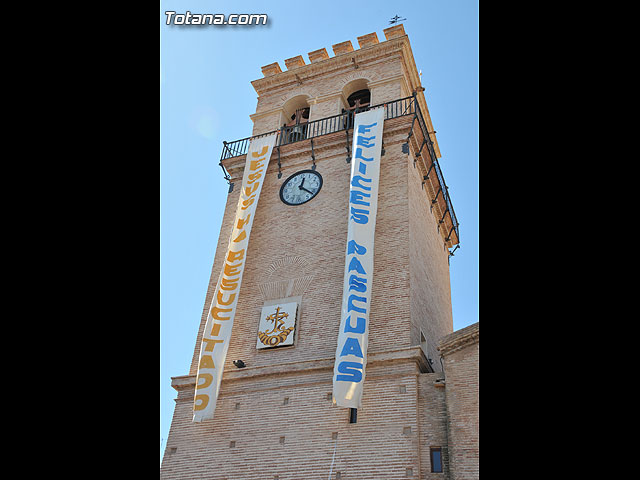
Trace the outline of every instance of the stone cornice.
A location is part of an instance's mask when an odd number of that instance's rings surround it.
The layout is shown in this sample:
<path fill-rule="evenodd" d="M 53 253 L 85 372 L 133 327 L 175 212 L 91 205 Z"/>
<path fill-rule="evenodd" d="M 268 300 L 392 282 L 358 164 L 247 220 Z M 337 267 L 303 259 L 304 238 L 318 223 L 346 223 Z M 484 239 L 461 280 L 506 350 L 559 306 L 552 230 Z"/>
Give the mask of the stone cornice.
<path fill-rule="evenodd" d="M 407 36 L 407 41 L 402 45 L 403 51 L 403 60 L 408 76 L 408 90 L 412 92 L 417 92 L 417 98 L 432 141 L 437 158 L 441 158 L 439 147 L 429 112 L 424 94 L 424 88 L 422 87 L 420 78 L 410 44 Z"/>
<path fill-rule="evenodd" d="M 476 323 L 452 333 L 443 338 L 440 342 L 438 349 L 441 352 L 442 356 L 445 356 L 479 342 L 479 322 Z"/>
<path fill-rule="evenodd" d="M 223 381 L 247 380 L 257 378 L 263 378 L 274 375 L 287 375 L 301 373 L 309 373 L 319 371 L 329 371 L 334 368 L 335 358 L 331 357 L 312 360 L 257 367 L 250 366 L 240 369 L 226 369 L 223 374 Z M 367 357 L 367 368 L 397 363 L 415 362 L 420 372 L 429 372 L 426 359 L 420 346 L 412 346 L 403 348 L 385 351 L 369 353 Z M 178 391 L 194 388 L 196 381 L 196 375 L 173 376 L 171 386 Z"/>

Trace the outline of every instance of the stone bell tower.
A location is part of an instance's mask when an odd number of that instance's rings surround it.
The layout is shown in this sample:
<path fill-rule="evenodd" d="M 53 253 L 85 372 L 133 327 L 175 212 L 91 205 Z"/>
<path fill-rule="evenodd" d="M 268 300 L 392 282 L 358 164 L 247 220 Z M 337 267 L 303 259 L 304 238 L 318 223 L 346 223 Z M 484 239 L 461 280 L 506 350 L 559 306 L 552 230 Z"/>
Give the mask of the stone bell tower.
<path fill-rule="evenodd" d="M 301 55 L 285 60 L 285 72 L 277 62 L 261 68 L 264 77 L 251 82 L 259 96 L 250 137 L 224 143 L 220 164 L 230 187 L 200 328 L 189 373 L 171 380 L 178 394 L 160 478 L 263 479 L 295 480 L 329 478 L 358 479 L 453 478 L 449 470 L 445 386 L 439 343 L 453 331 L 449 271 L 449 253 L 459 242 L 458 224 L 438 161 L 440 152 L 409 41 L 401 24 L 384 30 L 384 42 L 374 32 L 358 38 L 358 49 L 349 41 L 333 45 L 333 57 L 323 48 L 308 53 L 309 64 Z M 385 109 L 378 201 L 367 367 L 363 403 L 356 415 L 331 403 L 332 375 L 341 313 L 354 114 L 379 106 Z M 205 324 L 233 225 L 250 139 L 278 131 L 278 138 L 268 166 L 254 220 L 233 327 L 214 418 L 200 423 L 191 422 L 199 354 Z M 269 336 L 284 319 L 294 321 L 281 342 Z"/>

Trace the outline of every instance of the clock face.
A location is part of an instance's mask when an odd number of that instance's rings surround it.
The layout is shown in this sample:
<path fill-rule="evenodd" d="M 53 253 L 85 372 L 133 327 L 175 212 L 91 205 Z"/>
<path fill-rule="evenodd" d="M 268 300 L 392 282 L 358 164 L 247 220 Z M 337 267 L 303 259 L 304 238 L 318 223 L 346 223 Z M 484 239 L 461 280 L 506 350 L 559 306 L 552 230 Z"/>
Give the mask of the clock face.
<path fill-rule="evenodd" d="M 323 183 L 322 176 L 314 170 L 303 170 L 292 175 L 285 180 L 280 190 L 280 197 L 283 202 L 288 205 L 301 205 L 313 199 L 319 192 Z"/>

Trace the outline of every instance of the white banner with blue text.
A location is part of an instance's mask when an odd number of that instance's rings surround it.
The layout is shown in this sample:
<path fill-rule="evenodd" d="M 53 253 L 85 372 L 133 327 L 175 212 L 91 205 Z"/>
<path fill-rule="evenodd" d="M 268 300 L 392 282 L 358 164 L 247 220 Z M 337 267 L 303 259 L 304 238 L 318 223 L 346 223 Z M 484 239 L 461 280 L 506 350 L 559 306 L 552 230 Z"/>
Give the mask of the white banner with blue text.
<path fill-rule="evenodd" d="M 333 379 L 333 402 L 340 407 L 359 408 L 361 404 L 367 354 L 371 292 L 373 282 L 374 238 L 376 221 L 381 152 L 383 132 L 384 108 L 381 107 L 355 115 L 354 133 L 352 148 L 347 241 L 346 250 L 341 317 Z"/>
<path fill-rule="evenodd" d="M 213 418 L 221 382 L 240 290 L 250 235 L 256 209 L 277 134 L 273 134 L 251 140 L 246 159 L 240 194 L 236 210 L 236 214 L 223 265 L 214 293 L 203 334 L 199 357 L 193 408 L 193 422 L 199 422 Z"/>

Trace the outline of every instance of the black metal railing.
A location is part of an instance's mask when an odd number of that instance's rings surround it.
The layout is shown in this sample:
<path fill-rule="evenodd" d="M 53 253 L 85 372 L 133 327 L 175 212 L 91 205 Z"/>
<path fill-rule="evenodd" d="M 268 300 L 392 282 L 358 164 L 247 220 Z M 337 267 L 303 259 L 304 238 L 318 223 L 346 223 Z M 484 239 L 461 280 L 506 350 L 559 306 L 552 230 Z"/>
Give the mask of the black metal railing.
<path fill-rule="evenodd" d="M 426 147 L 428 160 L 425 159 L 425 166 L 428 170 L 427 178 L 434 169 L 439 185 L 438 195 L 442 194 L 446 203 L 445 216 L 448 211 L 451 218 L 452 226 L 459 243 L 459 225 L 448 193 L 448 189 L 438 162 L 430 135 L 428 129 L 421 112 L 416 95 L 381 104 L 363 107 L 336 115 L 291 126 L 284 126 L 277 130 L 231 142 L 224 142 L 220 161 L 226 180 L 230 178 L 222 162 L 229 158 L 245 155 L 249 150 L 250 140 L 279 132 L 277 147 L 315 138 L 321 136 L 352 129 L 354 124 L 355 114 L 382 106 L 385 110 L 384 120 L 387 120 L 404 116 L 414 115 L 411 132 L 408 136 L 414 135 L 419 147 L 416 157 L 422 156 L 422 151 Z M 451 237 L 451 231 L 449 231 L 447 239 Z M 419 127 L 415 128 L 416 121 Z"/>
<path fill-rule="evenodd" d="M 431 169 L 435 170 L 437 178 L 445 200 L 446 206 L 445 212 L 443 216 L 448 212 L 451 218 L 452 226 L 452 230 L 454 231 L 459 244 L 459 225 L 448 191 L 448 186 L 447 186 L 436 156 L 432 141 L 429 134 L 426 123 L 424 120 L 420 109 L 416 101 L 416 118 L 420 127 L 423 139 L 419 152 L 426 145 L 430 162 L 425 162 L 425 164 L 429 163 L 428 168 L 429 173 Z M 449 240 L 452 232 L 448 232 L 447 240 Z"/>
<path fill-rule="evenodd" d="M 415 97 L 408 97 L 379 105 L 363 107 L 336 115 L 292 126 L 284 126 L 277 130 L 231 142 L 223 142 L 223 149 L 220 161 L 230 158 L 247 154 L 251 139 L 268 135 L 279 131 L 280 133 L 277 146 L 281 146 L 353 128 L 355 114 L 374 108 L 382 106 L 385 108 L 385 120 L 413 114 L 419 109 Z"/>

